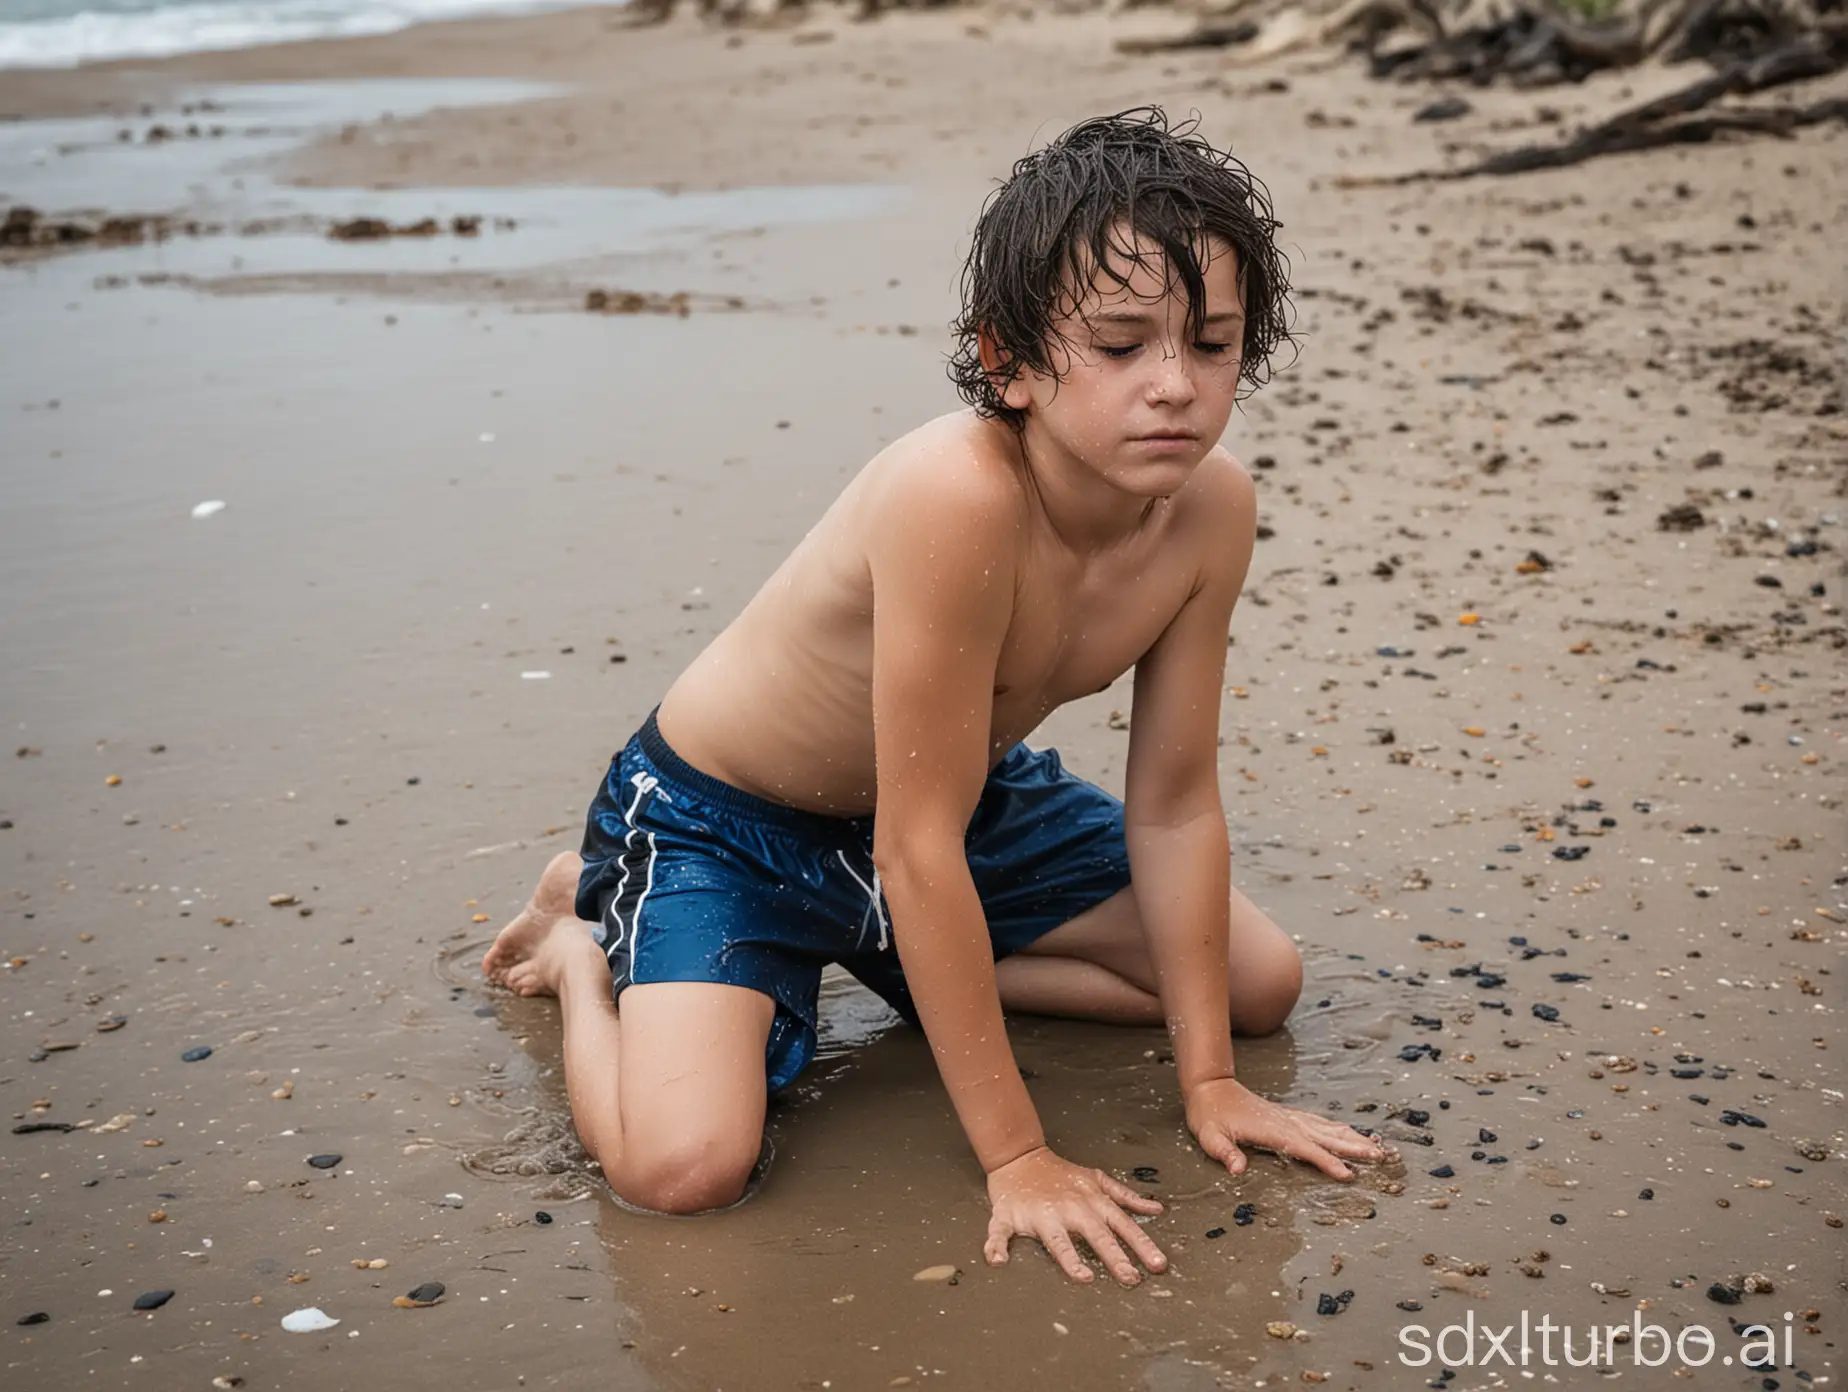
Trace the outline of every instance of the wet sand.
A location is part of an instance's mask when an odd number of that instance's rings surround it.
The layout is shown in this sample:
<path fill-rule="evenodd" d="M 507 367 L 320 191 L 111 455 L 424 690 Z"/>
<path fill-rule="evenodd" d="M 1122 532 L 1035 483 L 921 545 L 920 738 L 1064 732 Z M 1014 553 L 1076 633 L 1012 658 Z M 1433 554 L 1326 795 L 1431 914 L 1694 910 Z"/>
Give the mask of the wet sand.
<path fill-rule="evenodd" d="M 176 213 L 233 232 L 6 260 L 0 703 L 17 749 L 0 784 L 0 1084 L 14 1128 L 0 1143 L 6 1387 L 252 1386 L 995 1387 L 1423 1386 L 1442 1366 L 1401 1366 L 1401 1325 L 1649 1322 L 1714 1330 L 1715 1367 L 1639 1369 L 1621 1343 L 1593 1368 L 1527 1368 L 1562 1385 L 1831 1386 L 1848 1294 L 1839 1018 L 1844 926 L 1842 515 L 1848 474 L 1840 223 L 1848 208 L 1844 135 L 1637 156 L 1507 181 L 1364 190 L 1339 181 L 1543 136 L 1539 105 L 1580 122 L 1623 104 L 1626 82 L 1472 95 L 1474 115 L 1438 128 L 1408 120 L 1429 95 L 1303 57 L 1246 73 L 1217 55 L 1117 58 L 1110 35 L 1164 20 L 922 18 L 727 36 L 575 13 L 77 73 L 4 76 L 0 109 L 52 119 L 0 126 L 0 193 L 50 212 Z M 1310 982 L 1287 1033 L 1239 1046 L 1240 1074 L 1263 1091 L 1383 1129 L 1404 1157 L 1348 1187 L 1263 1159 L 1238 1181 L 1214 1173 L 1183 1131 L 1162 1034 L 1018 1020 L 1015 1036 L 1055 1145 L 1146 1183 L 1174 1269 L 1134 1291 L 1070 1287 L 1036 1251 L 982 1267 L 983 1190 L 920 1040 L 850 986 L 830 987 L 827 1058 L 771 1111 L 776 1160 L 759 1194 L 723 1217 L 650 1220 L 609 1203 L 568 1135 L 554 1007 L 486 989 L 473 966 L 553 851 L 572 844 L 606 758 L 875 448 L 955 400 L 940 369 L 963 237 L 989 181 L 1066 119 L 1143 100 L 1193 107 L 1271 183 L 1299 281 L 1303 351 L 1227 435 L 1260 482 L 1266 530 L 1234 626 L 1221 767 L 1238 883 L 1306 946 Z M 1120 792 L 1128 682 L 1047 722 L 1070 764 Z M 1745 1371 L 1728 1321 L 1787 1324 L 1793 1366 Z M 692 295 L 691 314 L 585 314 L 591 289 Z M 331 220 L 429 217 L 439 235 L 333 243 Z M 342 1322 L 320 1334 L 285 1334 L 280 1317 L 313 1305 Z M 1453 1389 L 1521 1380 L 1522 1373 L 1458 1365 Z M 432 1309 L 390 1304 L 426 1280 L 448 1288 Z M 954 1286 L 911 1280 L 940 1262 L 962 1267 Z M 1631 75 L 1630 99 L 1685 77 Z"/>

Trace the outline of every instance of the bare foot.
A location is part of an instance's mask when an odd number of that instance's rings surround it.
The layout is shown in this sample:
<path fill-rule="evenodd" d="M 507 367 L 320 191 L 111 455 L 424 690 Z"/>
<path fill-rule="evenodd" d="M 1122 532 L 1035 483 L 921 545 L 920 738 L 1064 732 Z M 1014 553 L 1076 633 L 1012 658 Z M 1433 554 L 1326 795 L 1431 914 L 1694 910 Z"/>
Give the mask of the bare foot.
<path fill-rule="evenodd" d="M 559 983 L 572 961 L 588 952 L 600 961 L 602 956 L 585 925 L 575 916 L 575 895 L 582 861 L 569 851 L 552 858 L 525 909 L 500 932 L 482 961 L 483 974 L 521 996 L 558 995 Z"/>

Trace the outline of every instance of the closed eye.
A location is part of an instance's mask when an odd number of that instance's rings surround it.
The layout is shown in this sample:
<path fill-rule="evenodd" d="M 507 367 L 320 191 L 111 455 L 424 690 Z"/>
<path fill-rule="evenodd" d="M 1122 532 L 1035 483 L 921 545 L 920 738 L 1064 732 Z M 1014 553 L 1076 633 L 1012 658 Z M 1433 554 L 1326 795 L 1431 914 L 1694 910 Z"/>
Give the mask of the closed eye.
<path fill-rule="evenodd" d="M 1109 345 L 1093 345 L 1103 356 L 1110 359 L 1124 359 L 1137 351 L 1142 345 L 1113 346 Z M 1218 356 L 1231 350 L 1232 345 L 1225 343 L 1197 341 L 1194 346 L 1197 350 L 1210 356 Z"/>

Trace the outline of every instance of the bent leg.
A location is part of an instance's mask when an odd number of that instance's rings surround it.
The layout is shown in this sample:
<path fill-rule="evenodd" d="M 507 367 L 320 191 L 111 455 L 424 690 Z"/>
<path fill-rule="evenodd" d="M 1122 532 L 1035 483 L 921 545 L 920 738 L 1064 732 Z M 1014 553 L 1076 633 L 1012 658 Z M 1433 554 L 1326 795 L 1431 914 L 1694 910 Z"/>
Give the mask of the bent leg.
<path fill-rule="evenodd" d="M 613 1001 L 609 963 L 571 906 L 580 862 L 569 853 L 553 859 L 526 910 L 503 930 L 483 961 L 484 972 L 522 995 L 555 994 L 562 1005 L 566 1087 L 577 1132 L 618 1196 L 639 1207 L 688 1214 L 729 1204 L 740 1197 L 760 1150 L 766 1102 L 765 1047 L 775 1006 L 770 997 L 748 988 L 700 982 L 663 982 L 627 987 L 620 1016 Z"/>
<path fill-rule="evenodd" d="M 1003 1007 L 1019 1011 L 1120 1024 L 1161 1024 L 1164 1018 L 1157 992 L 1153 963 L 1132 890 L 1126 888 L 996 964 Z M 1250 1037 L 1271 1033 L 1284 1023 L 1300 995 L 1302 980 L 1301 954 L 1286 934 L 1234 886 L 1229 902 L 1228 1001 L 1232 1032 Z"/>

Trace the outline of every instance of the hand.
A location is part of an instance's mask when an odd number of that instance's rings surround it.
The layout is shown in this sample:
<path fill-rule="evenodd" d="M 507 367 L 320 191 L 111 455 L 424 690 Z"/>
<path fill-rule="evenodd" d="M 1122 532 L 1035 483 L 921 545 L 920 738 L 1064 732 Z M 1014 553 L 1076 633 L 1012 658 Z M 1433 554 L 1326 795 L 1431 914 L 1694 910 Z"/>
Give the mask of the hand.
<path fill-rule="evenodd" d="M 1186 1121 L 1203 1149 L 1235 1175 L 1245 1172 L 1247 1160 L 1240 1143 L 1305 1160 L 1337 1180 L 1350 1180 L 1354 1173 L 1338 1156 L 1376 1162 L 1388 1156 L 1386 1148 L 1345 1124 L 1261 1098 L 1230 1077 L 1197 1084 L 1186 1097 Z"/>
<path fill-rule="evenodd" d="M 1159 1201 L 1142 1196 L 1104 1171 L 1073 1165 L 1042 1146 L 991 1172 L 987 1179 L 992 1212 L 984 1253 L 991 1266 L 1006 1263 L 1010 1241 L 1015 1235 L 1036 1238 L 1071 1278 L 1089 1284 L 1095 1275 L 1076 1250 L 1072 1236 L 1082 1239 L 1114 1278 L 1126 1286 L 1138 1284 L 1142 1276 L 1121 1245 L 1125 1243 L 1151 1273 L 1165 1270 L 1168 1260 L 1125 1210 L 1150 1216 L 1163 1210 Z"/>

